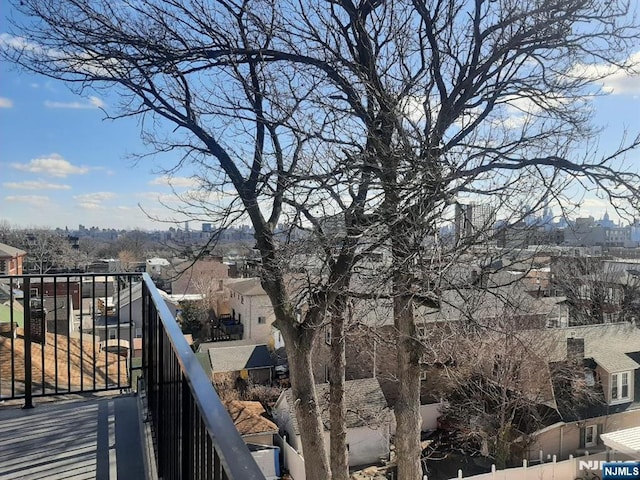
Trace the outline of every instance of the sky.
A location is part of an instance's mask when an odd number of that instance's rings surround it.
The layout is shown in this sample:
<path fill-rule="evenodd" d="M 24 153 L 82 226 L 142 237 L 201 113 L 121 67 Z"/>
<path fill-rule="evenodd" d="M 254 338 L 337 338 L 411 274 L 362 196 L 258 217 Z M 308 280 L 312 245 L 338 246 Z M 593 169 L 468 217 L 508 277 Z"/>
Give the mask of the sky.
<path fill-rule="evenodd" d="M 172 189 L 161 169 L 173 164 L 176 158 L 169 155 L 151 157 L 135 162 L 131 155 L 149 152 L 140 138 L 140 127 L 135 119 L 105 120 L 105 112 L 114 113 L 117 99 L 93 94 L 78 95 L 61 82 L 17 70 L 6 62 L 0 60 L 0 221 L 22 227 L 40 227 L 77 229 L 79 224 L 90 227 L 126 229 L 165 230 L 172 225 L 151 220 L 148 214 L 167 218 L 172 216 L 157 200 L 173 203 Z M 614 71 L 602 88 L 610 95 L 594 99 L 595 113 L 594 123 L 605 128 L 600 144 L 604 148 L 616 148 L 624 129 L 634 132 L 640 131 L 640 74 L 633 76 Z M 609 207 L 601 200 L 587 194 L 580 213 L 600 218 Z M 0 40 L 7 37 L 8 26 L 6 18 L 9 7 L 6 0 L 0 0 Z M 194 186 L 191 179 L 178 173 L 172 180 L 173 187 L 180 192 Z M 627 160 L 640 166 L 640 151 Z M 640 61 L 640 47 L 634 56 Z M 200 225 L 190 225 L 195 230 Z"/>

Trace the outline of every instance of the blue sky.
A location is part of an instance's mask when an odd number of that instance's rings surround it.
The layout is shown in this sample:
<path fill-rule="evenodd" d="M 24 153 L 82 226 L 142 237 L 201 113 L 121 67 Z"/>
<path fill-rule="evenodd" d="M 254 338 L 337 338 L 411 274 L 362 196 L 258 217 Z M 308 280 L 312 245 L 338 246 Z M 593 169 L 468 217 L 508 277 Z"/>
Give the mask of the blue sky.
<path fill-rule="evenodd" d="M 75 228 L 79 225 L 120 228 L 167 229 L 169 225 L 152 221 L 141 209 L 140 205 L 153 214 L 164 216 L 168 212 L 159 205 L 158 197 L 171 202 L 171 188 L 164 177 L 158 173 L 162 165 L 169 166 L 174 158 L 168 156 L 147 158 L 134 165 L 131 153 L 143 153 L 147 151 L 140 138 L 140 129 L 135 119 L 105 120 L 104 110 L 114 114 L 116 99 L 102 96 L 81 96 L 73 93 L 61 82 L 18 71 L 5 62 L 0 62 L 0 219 L 13 225 Z M 616 147 L 625 128 L 632 132 L 640 131 L 640 75 L 630 76 L 614 71 L 603 87 L 612 94 L 594 100 L 596 113 L 595 123 L 607 128 L 600 142 L 603 149 Z M 587 194 L 581 213 L 600 217 L 608 207 L 603 201 Z M 1 0 L 0 36 L 7 33 L 6 13 L 8 6 L 5 0 Z M 174 187 L 182 191 L 192 186 L 189 178 L 178 177 L 173 180 Z M 637 167 L 640 163 L 640 151 L 627 161 Z M 640 59 L 640 48 L 634 57 Z"/>

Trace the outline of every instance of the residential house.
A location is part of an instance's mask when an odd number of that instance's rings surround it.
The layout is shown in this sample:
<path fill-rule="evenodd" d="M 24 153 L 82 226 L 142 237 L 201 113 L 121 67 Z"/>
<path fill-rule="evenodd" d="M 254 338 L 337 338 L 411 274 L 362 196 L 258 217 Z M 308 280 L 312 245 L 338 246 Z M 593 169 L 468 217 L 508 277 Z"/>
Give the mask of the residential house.
<path fill-rule="evenodd" d="M 30 298 L 47 297 L 69 297 L 72 304 L 73 308 L 79 308 L 81 297 L 81 289 L 79 279 L 74 277 L 60 279 L 55 277 L 43 277 L 31 282 L 29 286 L 29 294 Z"/>
<path fill-rule="evenodd" d="M 252 340 L 257 344 L 266 344 L 273 342 L 272 337 L 272 324 L 276 318 L 269 297 L 262 287 L 259 278 L 250 278 L 227 283 L 226 286 L 229 292 L 228 303 L 228 309 L 232 318 L 243 325 L 244 337 Z"/>
<path fill-rule="evenodd" d="M 530 458 L 537 458 L 540 451 L 566 459 L 569 454 L 578 455 L 587 451 L 594 452 L 606 448 L 600 435 L 628 428 L 640 426 L 640 328 L 632 323 L 615 323 L 572 327 L 564 329 L 551 329 L 546 331 L 554 348 L 548 351 L 547 360 L 554 366 L 570 360 L 583 362 L 585 371 L 585 383 L 601 395 L 593 400 L 577 406 L 572 401 L 570 393 L 577 385 L 554 384 L 554 392 L 559 421 L 535 433 L 535 441 L 529 448 Z"/>
<path fill-rule="evenodd" d="M 257 401 L 249 401 L 231 400 L 224 403 L 238 431 L 241 435 L 245 443 L 250 443 L 262 445 L 273 445 L 273 435 L 278 434 L 278 426 L 264 415 L 267 413 L 261 403 Z"/>
<path fill-rule="evenodd" d="M 161 276 L 164 270 L 168 268 L 172 264 L 166 259 L 157 257 L 153 257 L 155 258 L 146 259 L 146 273 L 155 278 Z"/>
<path fill-rule="evenodd" d="M 17 333 L 16 327 L 24 327 L 24 313 L 22 307 L 19 303 L 15 302 L 12 304 L 7 302 L 5 303 L 0 303 L 0 335 L 12 335 L 15 337 Z"/>
<path fill-rule="evenodd" d="M 121 290 L 113 292 L 112 299 L 114 315 L 120 318 L 121 323 L 127 324 L 131 323 L 133 330 L 133 338 L 142 337 L 142 282 L 137 282 L 126 286 Z M 178 302 L 174 300 L 169 296 L 160 291 L 171 314 L 175 317 L 179 308 Z"/>
<path fill-rule="evenodd" d="M 281 477 L 280 464 L 280 448 L 273 445 L 273 436 L 278 433 L 278 427 L 270 420 L 264 416 L 266 412 L 260 402 L 254 401 L 247 401 L 234 400 L 223 403 L 232 419 L 236 428 L 244 440 L 262 472 L 267 480 L 275 480 Z"/>
<path fill-rule="evenodd" d="M 23 265 L 27 252 L 17 248 L 1 243 L 0 244 L 0 275 L 23 275 Z"/>
<path fill-rule="evenodd" d="M 268 345 L 253 345 L 213 348 L 208 350 L 214 381 L 221 376 L 226 376 L 230 375 L 235 378 L 239 377 L 259 384 L 267 384 L 272 381 L 274 364 L 267 346 Z"/>
<path fill-rule="evenodd" d="M 373 378 L 345 381 L 345 395 L 347 414 L 346 422 L 348 454 L 350 467 L 374 464 L 389 458 L 389 441 L 393 418 L 377 379 Z M 286 389 L 279 397 L 274 407 L 273 413 L 276 424 L 287 436 L 287 442 L 303 456 L 302 445 L 300 439 L 300 430 L 295 411 L 295 400 L 291 389 Z M 329 385 L 325 383 L 316 386 L 319 406 L 325 430 L 325 446 L 329 449 Z"/>
<path fill-rule="evenodd" d="M 222 263 L 222 257 L 204 257 L 194 261 L 190 260 L 179 260 L 170 267 L 163 269 L 162 277 L 166 283 L 170 283 L 170 293 L 175 295 L 194 294 L 202 294 L 206 296 L 217 289 L 219 285 L 219 281 L 228 278 L 228 266 Z"/>
<path fill-rule="evenodd" d="M 120 344 L 129 348 L 129 340 L 133 335 L 134 324 L 116 316 L 98 315 L 93 319 L 90 317 L 84 317 L 82 324 L 83 336 L 95 335 L 95 342 L 107 342 L 111 340 L 120 340 Z"/>

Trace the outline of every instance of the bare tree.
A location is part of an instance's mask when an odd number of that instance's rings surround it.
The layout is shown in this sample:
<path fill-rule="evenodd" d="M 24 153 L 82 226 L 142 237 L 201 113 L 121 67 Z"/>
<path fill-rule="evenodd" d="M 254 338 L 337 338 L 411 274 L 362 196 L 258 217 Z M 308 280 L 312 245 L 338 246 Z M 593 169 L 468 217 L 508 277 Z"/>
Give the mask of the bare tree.
<path fill-rule="evenodd" d="M 33 273 L 42 274 L 49 272 L 54 269 L 59 269 L 66 270 L 84 267 L 88 261 L 87 257 L 73 249 L 66 236 L 47 229 L 30 229 L 21 231 L 17 230 L 13 233 L 14 246 L 25 250 L 27 254 L 25 261 L 25 269 Z"/>
<path fill-rule="evenodd" d="M 552 286 L 558 295 L 562 295 L 566 297 L 569 310 L 569 320 L 571 325 L 582 325 L 608 323 L 620 321 L 632 321 L 638 317 L 638 303 L 640 299 L 640 278 L 636 270 L 632 268 L 616 268 L 608 264 L 605 257 L 572 257 L 564 256 L 554 258 L 552 264 Z"/>
<path fill-rule="evenodd" d="M 441 224 L 453 218 L 453 205 L 460 196 L 499 206 L 501 217 L 520 217 L 525 201 L 534 212 L 549 198 L 566 210 L 573 205 L 569 193 L 575 185 L 592 189 L 624 213 L 639 207 L 638 173 L 624 164 L 624 156 L 640 143 L 636 137 L 614 152 L 600 153 L 594 145 L 598 132 L 590 122 L 588 96 L 599 92 L 593 82 L 615 69 L 630 70 L 629 54 L 640 36 L 627 2 L 603 3 L 590 0 L 406 1 L 257 2 L 219 3 L 170 1 L 100 2 L 22 0 L 14 6 L 38 21 L 20 26 L 21 37 L 5 41 L 2 55 L 30 69 L 83 86 L 112 86 L 122 94 L 122 116 L 150 116 L 145 138 L 159 151 L 185 150 L 183 162 L 198 166 L 204 192 L 223 193 L 216 203 L 210 196 L 184 198 L 188 215 L 216 215 L 224 225 L 244 215 L 251 220 L 262 259 L 263 285 L 274 305 L 278 325 L 288 345 L 292 376 L 309 478 L 328 478 L 329 466 L 323 449 L 308 352 L 323 317 L 330 311 L 358 256 L 354 247 L 367 234 L 368 243 L 387 247 L 393 264 L 378 276 L 383 293 L 393 299 L 400 392 L 396 407 L 399 479 L 419 479 L 419 372 L 420 344 L 416 339 L 415 310 L 416 300 L 437 302 L 444 271 L 484 236 L 474 234 L 462 244 L 441 242 L 436 235 Z M 307 297 L 309 306 L 300 322 L 284 282 L 287 260 L 282 256 L 275 227 L 283 216 L 323 236 L 318 218 L 339 213 L 346 231 L 337 250 L 325 243 L 321 252 L 327 268 Z"/>

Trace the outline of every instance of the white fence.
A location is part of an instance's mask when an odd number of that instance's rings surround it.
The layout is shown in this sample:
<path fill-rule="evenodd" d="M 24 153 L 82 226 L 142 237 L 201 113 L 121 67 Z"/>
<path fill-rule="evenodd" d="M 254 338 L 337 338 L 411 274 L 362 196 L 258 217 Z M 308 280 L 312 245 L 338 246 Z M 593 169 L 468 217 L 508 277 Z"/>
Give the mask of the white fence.
<path fill-rule="evenodd" d="M 457 480 L 461 479 L 470 480 L 558 480 L 573 479 L 580 476 L 583 472 L 579 470 L 580 460 L 587 462 L 589 457 L 581 457 L 575 460 L 571 455 L 568 460 L 557 462 L 554 455 L 552 462 L 533 465 L 528 465 L 527 461 L 523 459 L 523 466 L 519 467 L 502 470 L 496 470 L 494 465 L 491 472 L 467 477 L 463 475 L 462 469 L 458 471 L 458 476 L 452 480 Z"/>
<path fill-rule="evenodd" d="M 283 455 L 283 465 L 288 471 L 293 480 L 306 480 L 305 467 L 305 463 L 303 457 L 298 454 L 295 449 L 288 444 L 280 435 L 275 435 L 274 438 L 277 445 L 281 448 Z"/>

